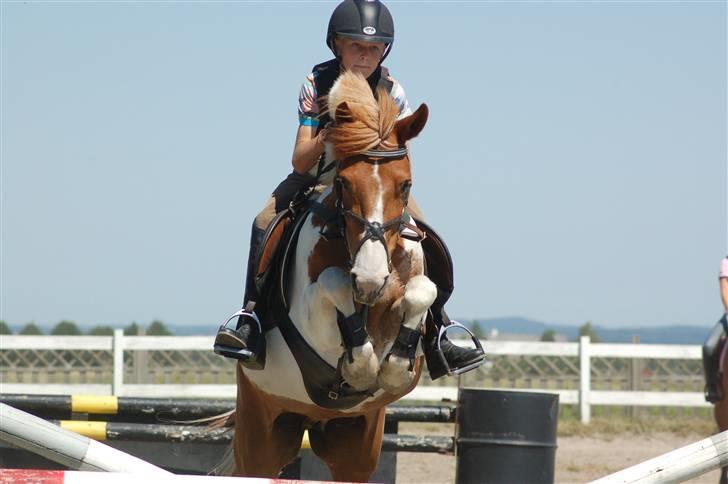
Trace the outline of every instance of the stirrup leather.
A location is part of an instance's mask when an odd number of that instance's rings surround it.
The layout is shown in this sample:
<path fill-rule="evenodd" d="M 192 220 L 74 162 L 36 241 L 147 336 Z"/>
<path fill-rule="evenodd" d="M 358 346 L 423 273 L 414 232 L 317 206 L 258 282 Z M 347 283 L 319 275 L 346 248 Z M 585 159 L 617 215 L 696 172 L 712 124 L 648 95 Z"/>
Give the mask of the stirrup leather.
<path fill-rule="evenodd" d="M 441 343 L 442 339 L 449 330 L 456 328 L 461 329 L 468 333 L 477 349 L 484 353 L 481 343 L 471 330 L 457 321 L 451 320 L 450 324 L 446 325 L 443 325 L 439 328 L 437 340 L 437 354 L 445 368 L 448 376 L 456 376 L 476 368 L 483 364 L 485 360 L 485 356 L 478 360 L 461 368 L 451 369 L 449 364 L 446 359 L 441 347 Z"/>

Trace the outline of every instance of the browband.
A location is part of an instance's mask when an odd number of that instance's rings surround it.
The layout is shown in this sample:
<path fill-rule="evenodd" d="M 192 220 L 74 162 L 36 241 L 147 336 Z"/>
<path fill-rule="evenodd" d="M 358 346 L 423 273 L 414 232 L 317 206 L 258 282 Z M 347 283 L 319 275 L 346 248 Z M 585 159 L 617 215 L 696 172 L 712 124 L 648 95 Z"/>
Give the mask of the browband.
<path fill-rule="evenodd" d="M 378 151 L 380 150 L 370 150 L 363 153 L 362 154 L 367 156 L 383 158 L 399 158 L 407 155 L 408 151 L 407 147 L 403 147 L 396 150 Z"/>

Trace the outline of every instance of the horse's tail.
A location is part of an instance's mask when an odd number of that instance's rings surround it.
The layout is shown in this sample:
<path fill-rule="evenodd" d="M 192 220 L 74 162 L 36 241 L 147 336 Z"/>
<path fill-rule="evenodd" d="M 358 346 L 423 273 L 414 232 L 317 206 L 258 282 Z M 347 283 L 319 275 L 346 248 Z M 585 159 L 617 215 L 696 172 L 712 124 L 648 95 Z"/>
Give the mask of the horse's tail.
<path fill-rule="evenodd" d="M 233 442 L 231 441 L 219 462 L 210 470 L 209 475 L 222 476 L 232 476 L 235 471 L 234 451 Z M 197 420 L 208 423 L 207 430 L 211 431 L 226 427 L 235 427 L 235 409 L 227 412 L 217 415 Z"/>
<path fill-rule="evenodd" d="M 236 471 L 234 456 L 234 447 L 232 441 L 226 448 L 224 453 L 221 459 L 217 464 L 208 474 L 215 476 L 232 476 Z"/>
<path fill-rule="evenodd" d="M 225 427 L 234 427 L 235 423 L 235 408 L 220 414 L 207 417 L 199 419 L 195 422 L 208 423 L 207 427 L 209 430 L 213 430 Z"/>

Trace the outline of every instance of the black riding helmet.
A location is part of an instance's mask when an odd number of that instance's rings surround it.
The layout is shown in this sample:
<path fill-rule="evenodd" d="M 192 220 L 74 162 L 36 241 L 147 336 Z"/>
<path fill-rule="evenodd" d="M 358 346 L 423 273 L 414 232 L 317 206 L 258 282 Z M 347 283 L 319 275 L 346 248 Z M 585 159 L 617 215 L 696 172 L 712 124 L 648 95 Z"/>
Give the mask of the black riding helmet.
<path fill-rule="evenodd" d="M 338 57 L 334 41 L 337 35 L 343 36 L 358 40 L 385 43 L 385 50 L 380 63 L 386 58 L 390 51 L 394 38 L 394 21 L 387 7 L 378 0 L 345 0 L 337 6 L 331 16 L 328 27 L 326 42 L 333 53 Z"/>

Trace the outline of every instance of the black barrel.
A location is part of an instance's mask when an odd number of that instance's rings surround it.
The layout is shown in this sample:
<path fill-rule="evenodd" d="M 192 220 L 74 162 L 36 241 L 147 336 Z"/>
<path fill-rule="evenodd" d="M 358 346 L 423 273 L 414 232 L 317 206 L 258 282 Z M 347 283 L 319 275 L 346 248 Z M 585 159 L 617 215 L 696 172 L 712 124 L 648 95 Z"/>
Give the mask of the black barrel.
<path fill-rule="evenodd" d="M 459 393 L 459 404 L 456 414 L 456 453 L 457 457 L 456 484 L 485 483 L 554 483 L 554 474 L 558 412 L 558 395 L 554 394 L 474 389 L 461 389 Z"/>

